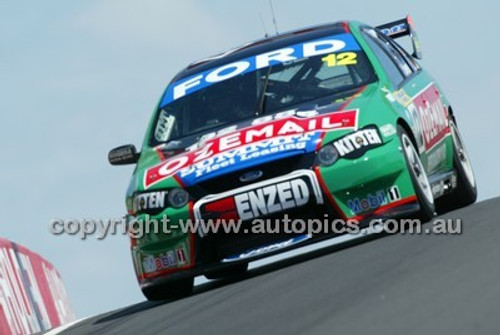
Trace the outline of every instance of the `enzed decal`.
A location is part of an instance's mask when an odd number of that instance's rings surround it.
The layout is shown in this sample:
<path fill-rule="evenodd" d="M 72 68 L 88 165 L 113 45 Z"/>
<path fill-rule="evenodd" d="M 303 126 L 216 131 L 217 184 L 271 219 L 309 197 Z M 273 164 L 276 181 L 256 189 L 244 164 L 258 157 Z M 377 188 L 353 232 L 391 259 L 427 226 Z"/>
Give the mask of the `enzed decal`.
<path fill-rule="evenodd" d="M 277 184 L 239 194 L 234 197 L 235 204 L 238 215 L 241 220 L 249 220 L 258 217 L 280 212 L 286 210 L 303 206 L 309 202 L 311 195 L 307 183 L 301 179 L 294 179 L 296 180 L 287 181 Z"/>
<path fill-rule="evenodd" d="M 241 168 L 250 166 L 250 159 L 262 163 L 272 158 L 272 155 L 293 151 L 297 153 L 311 152 L 315 150 L 322 131 L 331 131 L 343 129 L 357 129 L 358 110 L 349 110 L 315 115 L 311 117 L 300 118 L 295 115 L 272 120 L 268 122 L 259 123 L 237 131 L 206 140 L 201 148 L 174 157 L 158 165 L 147 170 L 144 175 L 144 188 L 147 188 L 177 173 L 185 184 L 189 185 L 204 174 L 221 171 L 237 164 Z"/>
<path fill-rule="evenodd" d="M 318 205 L 323 204 L 323 197 L 320 186 L 315 174 L 312 170 L 298 170 L 289 174 L 275 178 L 266 180 L 235 189 L 219 194 L 206 196 L 195 203 L 193 207 L 194 216 L 196 220 L 216 219 L 239 220 L 249 220 L 258 217 L 276 213 L 295 208 L 311 204 Z M 199 231 L 199 235 L 203 236 L 203 232 Z"/>
<path fill-rule="evenodd" d="M 263 216 L 268 215 L 303 206 L 310 203 L 311 198 L 314 198 L 306 179 L 295 179 L 292 180 L 253 189 L 209 203 L 202 207 L 203 216 L 209 218 L 244 220 L 248 220 Z"/>
<path fill-rule="evenodd" d="M 333 142 L 333 144 L 339 153 L 340 157 L 351 158 L 356 158 L 360 157 L 368 150 L 379 146 L 383 143 L 378 132 L 376 128 L 369 127 L 371 128 L 366 128 L 345 136 L 340 139 Z"/>
<path fill-rule="evenodd" d="M 388 189 L 376 191 L 375 193 L 369 193 L 363 198 L 356 198 L 348 200 L 348 206 L 353 213 L 357 214 L 365 212 L 376 209 L 382 206 L 396 201 L 401 199 L 399 188 L 397 186 L 393 186 Z"/>

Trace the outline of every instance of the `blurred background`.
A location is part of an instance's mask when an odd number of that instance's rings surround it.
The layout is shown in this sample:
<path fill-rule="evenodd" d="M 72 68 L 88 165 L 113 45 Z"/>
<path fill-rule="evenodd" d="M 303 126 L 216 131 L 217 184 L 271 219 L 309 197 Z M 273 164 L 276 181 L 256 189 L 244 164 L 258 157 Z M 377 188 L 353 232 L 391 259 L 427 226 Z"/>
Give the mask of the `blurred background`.
<path fill-rule="evenodd" d="M 188 63 L 265 36 L 260 12 L 269 33 L 274 33 L 268 0 L 162 1 L 158 0 L 20 1 L 0 0 L 0 183 L 2 187 L 0 194 L 0 235 L 27 246 L 52 262 L 60 271 L 78 317 L 83 317 L 144 300 L 136 282 L 129 253 L 129 241 L 124 235 L 112 236 L 100 242 L 91 237 L 84 241 L 75 237 L 50 235 L 48 225 L 52 219 L 119 218 L 125 213 L 124 196 L 133 167 L 111 167 L 107 162 L 108 149 L 130 142 L 140 147 L 152 111 L 170 79 Z M 500 6 L 498 2 L 477 0 L 473 2 L 441 1 L 369 1 L 273 0 L 278 27 L 281 32 L 307 26 L 347 19 L 352 19 L 375 25 L 402 18 L 409 13 L 413 16 L 424 52 L 423 66 L 433 74 L 451 100 L 476 170 L 480 200 L 497 196 L 500 182 L 497 172 L 500 161 L 496 144 L 500 117 L 496 109 L 500 68 L 495 57 L 500 51 L 496 32 L 493 27 Z"/>

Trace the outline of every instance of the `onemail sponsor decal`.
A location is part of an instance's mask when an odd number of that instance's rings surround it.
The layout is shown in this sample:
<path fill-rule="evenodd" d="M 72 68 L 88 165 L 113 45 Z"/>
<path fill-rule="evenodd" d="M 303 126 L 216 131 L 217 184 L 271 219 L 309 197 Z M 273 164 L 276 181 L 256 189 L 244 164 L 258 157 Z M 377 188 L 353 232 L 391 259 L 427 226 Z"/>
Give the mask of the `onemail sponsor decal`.
<path fill-rule="evenodd" d="M 279 155 L 286 157 L 295 153 L 313 152 L 321 136 L 321 132 L 343 129 L 357 129 L 358 110 L 349 110 L 315 115 L 310 117 L 289 116 L 254 125 L 232 133 L 217 137 L 208 140 L 199 148 L 175 157 L 147 170 L 144 176 L 144 188 L 148 188 L 176 173 L 187 186 L 202 180 L 206 175 L 214 176 L 218 173 L 225 173 L 236 167 L 242 168 L 274 159 Z"/>

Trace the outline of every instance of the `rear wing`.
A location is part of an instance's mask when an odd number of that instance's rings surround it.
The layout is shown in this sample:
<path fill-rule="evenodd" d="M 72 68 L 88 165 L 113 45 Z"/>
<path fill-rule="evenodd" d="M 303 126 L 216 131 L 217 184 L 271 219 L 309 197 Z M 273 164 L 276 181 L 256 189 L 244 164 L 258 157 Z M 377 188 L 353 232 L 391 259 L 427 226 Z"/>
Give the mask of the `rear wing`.
<path fill-rule="evenodd" d="M 415 30 L 412 18 L 408 15 L 405 19 L 400 20 L 378 26 L 377 29 L 378 29 L 387 36 L 394 39 L 406 36 L 408 36 L 411 38 L 413 47 L 413 52 L 412 56 L 418 59 L 422 59 L 422 54 L 419 40 Z"/>

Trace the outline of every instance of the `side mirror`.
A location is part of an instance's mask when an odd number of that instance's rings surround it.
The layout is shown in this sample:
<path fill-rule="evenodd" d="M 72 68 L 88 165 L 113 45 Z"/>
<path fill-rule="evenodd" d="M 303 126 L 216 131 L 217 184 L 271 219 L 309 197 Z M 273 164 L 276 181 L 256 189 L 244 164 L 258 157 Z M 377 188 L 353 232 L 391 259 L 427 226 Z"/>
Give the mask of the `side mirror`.
<path fill-rule="evenodd" d="M 140 155 L 137 151 L 134 145 L 130 144 L 115 148 L 110 151 L 108 155 L 108 160 L 111 165 L 124 165 L 135 164 L 138 160 Z"/>

